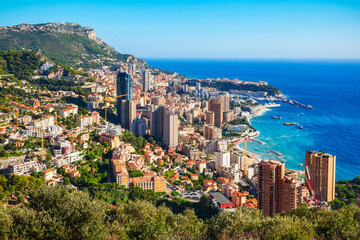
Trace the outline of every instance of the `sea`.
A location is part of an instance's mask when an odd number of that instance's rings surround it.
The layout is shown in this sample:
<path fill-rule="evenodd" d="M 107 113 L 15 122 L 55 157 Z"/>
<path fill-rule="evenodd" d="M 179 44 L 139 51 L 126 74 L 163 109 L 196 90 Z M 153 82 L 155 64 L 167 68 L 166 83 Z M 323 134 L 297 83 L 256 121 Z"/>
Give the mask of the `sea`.
<path fill-rule="evenodd" d="M 248 142 L 248 151 L 260 154 L 261 159 L 276 159 L 284 161 L 286 168 L 300 170 L 305 169 L 297 164 L 304 164 L 305 152 L 309 150 L 321 150 L 336 156 L 336 180 L 348 180 L 360 175 L 360 60 L 248 60 L 244 59 L 238 60 L 222 60 L 214 59 L 210 60 L 164 59 L 145 59 L 150 66 L 179 73 L 192 78 L 224 78 L 251 81 L 266 81 L 270 85 L 277 87 L 288 98 L 314 107 L 310 110 L 285 103 L 281 103 L 280 107 L 271 108 L 261 116 L 252 118 L 250 123 L 261 133 L 256 139 L 263 141 L 263 145 L 253 142 Z M 296 126 L 284 126 L 283 122 L 297 122 L 306 129 L 300 129 Z M 266 153 L 270 149 L 285 155 L 280 157 Z M 281 120 L 273 119 L 274 114 L 281 116 Z"/>

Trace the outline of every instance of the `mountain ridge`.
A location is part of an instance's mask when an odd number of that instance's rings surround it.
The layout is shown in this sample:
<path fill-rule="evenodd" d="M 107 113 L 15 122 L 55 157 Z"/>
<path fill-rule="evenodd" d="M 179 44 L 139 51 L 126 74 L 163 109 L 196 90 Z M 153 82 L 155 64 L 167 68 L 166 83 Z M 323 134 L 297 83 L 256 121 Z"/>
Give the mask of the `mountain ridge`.
<path fill-rule="evenodd" d="M 112 47 L 96 36 L 95 30 L 89 27 L 84 27 L 75 23 L 41 23 L 39 24 L 21 24 L 17 25 L 0 27 L 0 51 L 14 49 L 16 50 L 29 49 L 42 52 L 47 56 L 54 61 L 62 63 L 78 69 L 81 68 L 85 69 L 102 67 L 104 64 L 110 67 L 114 67 L 123 62 L 128 62 L 137 59 L 137 61 L 145 63 L 145 61 L 137 58 L 129 54 L 122 54 L 118 52 Z"/>

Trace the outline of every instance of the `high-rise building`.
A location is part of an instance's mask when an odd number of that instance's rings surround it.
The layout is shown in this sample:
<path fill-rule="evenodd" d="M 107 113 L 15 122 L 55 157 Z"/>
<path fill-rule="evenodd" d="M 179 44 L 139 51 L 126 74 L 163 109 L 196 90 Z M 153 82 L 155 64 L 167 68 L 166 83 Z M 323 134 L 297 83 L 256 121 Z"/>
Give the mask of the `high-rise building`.
<path fill-rule="evenodd" d="M 223 114 L 222 105 L 220 101 L 216 99 L 210 99 L 209 102 L 208 110 L 214 112 L 214 125 L 217 127 L 221 127 L 222 122 L 223 118 Z"/>
<path fill-rule="evenodd" d="M 196 89 L 199 93 L 201 89 L 201 85 L 198 81 L 196 84 Z"/>
<path fill-rule="evenodd" d="M 160 107 L 154 106 L 153 105 L 154 109 L 151 113 L 150 122 L 150 134 L 157 139 L 163 139 L 164 137 L 164 121 L 165 107 L 163 106 L 158 106 Z"/>
<path fill-rule="evenodd" d="M 223 94 L 218 97 L 218 100 L 221 102 L 222 106 L 222 111 L 224 112 L 229 111 L 230 107 L 230 98 L 228 93 L 224 94 Z"/>
<path fill-rule="evenodd" d="M 156 96 L 152 98 L 152 104 L 158 106 L 163 105 L 165 104 L 165 100 L 164 96 Z"/>
<path fill-rule="evenodd" d="M 121 118 L 120 119 L 120 125 L 125 129 L 132 131 L 132 124 L 134 120 L 136 117 L 136 105 L 134 101 L 132 100 L 122 100 L 121 99 L 120 104 L 118 100 L 118 104 L 121 105 L 120 106 L 118 114 L 120 114 Z"/>
<path fill-rule="evenodd" d="M 305 172 L 311 176 L 307 176 L 308 180 L 311 179 L 313 186 L 316 199 L 329 202 L 335 200 L 335 177 L 336 161 L 336 157 L 326 153 L 313 151 L 307 151 L 305 157 L 305 159 L 308 171 Z M 307 187 L 311 190 L 310 186 Z"/>
<path fill-rule="evenodd" d="M 273 160 L 267 160 L 265 161 L 261 161 L 258 165 L 258 188 L 257 188 L 259 208 L 263 211 L 264 215 L 270 216 L 276 213 L 280 213 L 284 211 L 290 211 L 300 206 L 306 193 L 303 189 L 304 183 L 290 176 L 285 176 L 285 163 L 281 161 Z"/>
<path fill-rule="evenodd" d="M 223 122 L 230 122 L 234 120 L 234 112 L 232 111 L 224 111 L 223 114 Z"/>
<path fill-rule="evenodd" d="M 209 124 L 214 125 L 214 112 L 210 111 L 209 110 L 206 114 L 205 119 L 206 124 Z"/>
<path fill-rule="evenodd" d="M 117 99 L 119 100 L 132 100 L 133 96 L 133 85 L 131 75 L 124 72 L 120 72 L 117 76 L 117 96 L 122 95 L 128 94 L 129 95 L 119 98 Z"/>
<path fill-rule="evenodd" d="M 261 209 L 266 216 L 270 216 L 276 213 L 280 212 L 281 192 L 282 182 L 284 178 L 285 164 L 284 162 L 273 160 L 268 160 L 262 161 L 258 164 L 258 202 L 259 209 Z"/>
<path fill-rule="evenodd" d="M 206 140 L 211 140 L 217 138 L 222 138 L 222 129 L 208 124 L 204 124 L 204 136 Z"/>
<path fill-rule="evenodd" d="M 216 152 L 215 153 L 215 169 L 219 168 L 218 167 L 218 166 L 225 167 L 230 167 L 230 153 L 229 151 L 221 150 Z"/>
<path fill-rule="evenodd" d="M 283 182 L 282 180 L 281 194 L 281 198 L 280 205 L 279 209 L 282 211 L 288 211 L 286 212 L 293 211 L 291 210 L 298 208 L 302 201 L 301 194 L 301 186 L 300 182 L 291 177 L 289 177 L 285 176 Z"/>
<path fill-rule="evenodd" d="M 136 106 L 134 102 L 132 101 L 133 93 L 133 89 L 131 75 L 128 74 L 124 72 L 120 72 L 117 76 L 117 96 L 127 94 L 126 96 L 117 98 L 117 110 L 118 118 L 122 127 L 126 129 L 131 130 L 132 122 L 135 118 L 136 110 Z"/>
<path fill-rule="evenodd" d="M 178 143 L 178 117 L 177 115 L 172 113 L 169 111 L 165 111 L 164 118 L 164 135 L 165 145 L 170 148 L 172 148 L 177 147 Z"/>
<path fill-rule="evenodd" d="M 243 170 L 244 170 L 244 162 L 245 158 L 243 153 L 238 150 L 238 149 L 235 148 L 231 150 L 230 155 L 230 160 L 231 164 L 237 164 L 238 168 L 238 169 Z"/>
<path fill-rule="evenodd" d="M 144 73 L 143 82 L 143 90 L 144 92 L 148 92 L 150 90 L 151 84 L 151 76 L 152 76 L 150 71 L 147 68 Z"/>
<path fill-rule="evenodd" d="M 144 118 L 136 118 L 133 122 L 132 132 L 140 136 L 145 136 L 146 134 L 146 122 Z"/>

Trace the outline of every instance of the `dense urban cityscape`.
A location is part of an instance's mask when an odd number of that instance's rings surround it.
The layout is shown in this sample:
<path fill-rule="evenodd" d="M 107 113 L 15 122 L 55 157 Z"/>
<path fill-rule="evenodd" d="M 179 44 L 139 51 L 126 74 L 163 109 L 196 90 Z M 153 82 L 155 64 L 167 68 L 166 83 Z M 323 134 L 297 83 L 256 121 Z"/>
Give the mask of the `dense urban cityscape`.
<path fill-rule="evenodd" d="M 191 79 L 183 75 L 151 67 L 144 61 L 128 55 L 124 62 L 110 57 L 105 60 L 93 54 L 93 63 L 101 63 L 101 67 L 93 68 L 79 67 L 75 69 L 51 60 L 42 51 L 24 50 L 9 50 L 0 52 L 0 84 L 1 88 L 0 125 L 1 200 L 8 207 L 20 207 L 32 201 L 30 191 L 43 191 L 49 186 L 59 186 L 58 191 L 69 191 L 78 194 L 86 193 L 106 203 L 110 209 L 125 200 L 123 194 L 140 194 L 135 199 L 147 200 L 154 198 L 179 204 L 183 202 L 205 208 L 203 218 L 211 217 L 220 212 L 253 211 L 261 210 L 262 216 L 271 216 L 305 208 L 331 211 L 351 203 L 360 204 L 360 194 L 351 192 L 341 201 L 337 199 L 340 195 L 335 193 L 336 157 L 320 150 L 303 152 L 303 171 L 287 169 L 284 160 L 262 160 L 260 156 L 247 150 L 247 142 L 252 141 L 262 144 L 256 137 L 260 134 L 251 124 L 251 118 L 262 114 L 267 108 L 276 107 L 281 103 L 288 103 L 311 110 L 311 106 L 287 99 L 266 81 L 255 82 L 221 78 L 215 79 Z M 95 32 L 87 29 L 87 38 L 95 40 Z M 268 155 L 282 157 L 281 153 L 268 149 Z M 28 25 L 19 25 L 18 31 L 28 31 Z M 359 176 L 352 183 L 359 184 Z"/>

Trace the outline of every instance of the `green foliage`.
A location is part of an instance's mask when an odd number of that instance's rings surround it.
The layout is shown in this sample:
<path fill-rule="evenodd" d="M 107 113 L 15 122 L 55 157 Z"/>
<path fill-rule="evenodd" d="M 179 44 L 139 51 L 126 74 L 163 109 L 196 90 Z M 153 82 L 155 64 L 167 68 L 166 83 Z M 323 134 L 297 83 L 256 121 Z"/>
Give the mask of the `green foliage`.
<path fill-rule="evenodd" d="M 41 50 L 45 55 L 54 61 L 70 66 L 78 68 L 79 66 L 85 69 L 102 67 L 104 65 L 115 66 L 117 62 L 111 62 L 103 58 L 111 57 L 118 61 L 126 61 L 129 55 L 120 54 L 104 43 L 100 44 L 96 43 L 95 41 L 83 36 L 76 34 L 39 31 L 26 32 L 24 31 L 18 32 L 10 30 L 6 32 L 0 40 L 0 50 L 7 50 L 14 49 L 18 50 L 25 49 L 31 49 L 37 51 Z M 101 63 L 92 61 L 99 58 L 103 59 Z"/>
<path fill-rule="evenodd" d="M 38 52 L 32 51 L 23 51 L 10 50 L 6 51 L 0 51 L 0 60 L 3 59 L 6 61 L 6 71 L 9 73 L 13 74 L 19 79 L 28 79 L 31 77 L 30 76 L 34 75 L 34 71 L 39 68 L 41 63 L 40 60 L 40 55 L 36 53 Z"/>
<path fill-rule="evenodd" d="M 180 195 L 181 194 L 177 191 L 173 191 L 172 190 L 171 195 L 175 197 Z"/>
<path fill-rule="evenodd" d="M 2 200 L 12 192 L 16 191 L 23 192 L 27 189 L 38 189 L 44 182 L 44 178 L 38 175 L 31 176 L 17 175 L 13 174 L 7 179 L 4 175 L 0 175 L 0 201 Z"/>
<path fill-rule="evenodd" d="M 86 96 L 92 92 L 89 88 L 82 88 L 83 84 L 84 83 L 76 83 L 75 81 L 66 79 L 58 79 L 38 78 L 40 79 L 35 79 L 29 80 L 30 83 L 42 89 L 46 89 L 52 91 L 72 91 L 78 94 L 84 95 Z"/>
<path fill-rule="evenodd" d="M 237 125 L 244 124 L 250 126 L 250 124 L 247 118 L 246 117 L 244 118 L 239 118 L 232 120 L 234 121 L 229 122 L 229 124 L 233 125 Z"/>
<path fill-rule="evenodd" d="M 347 205 L 354 203 L 357 196 L 358 195 L 360 195 L 360 176 L 357 177 L 349 181 L 341 181 L 337 182 L 335 189 L 336 194 L 336 198 L 334 201 L 330 202 L 329 203 L 333 209 L 339 209 L 344 206 Z"/>
<path fill-rule="evenodd" d="M 131 144 L 135 149 L 135 150 L 139 152 L 140 151 L 144 148 L 147 142 L 142 136 L 135 136 L 134 134 L 127 130 L 125 130 L 122 134 L 120 138 L 120 140 L 121 140 L 127 143 L 131 143 Z"/>
<path fill-rule="evenodd" d="M 246 199 L 253 199 L 254 197 L 254 195 L 248 195 L 247 194 Z"/>
<path fill-rule="evenodd" d="M 145 175 L 139 170 L 131 170 L 130 172 L 130 176 L 133 177 L 141 177 Z"/>
<path fill-rule="evenodd" d="M 89 115 L 89 111 L 88 111 L 84 108 L 79 107 L 78 112 L 78 114 L 82 116 Z"/>
<path fill-rule="evenodd" d="M 244 208 L 240 208 L 233 212 L 222 212 L 202 218 L 198 217 L 214 210 L 209 209 L 210 204 L 207 198 L 203 197 L 199 203 L 194 203 L 178 198 L 171 201 L 165 199 L 152 203 L 154 199 L 158 199 L 162 195 L 150 191 L 146 191 L 136 188 L 130 191 L 108 190 L 99 190 L 91 189 L 90 194 L 84 193 L 71 193 L 64 187 L 59 186 L 55 187 L 44 187 L 37 191 L 32 192 L 29 204 L 22 207 L 0 208 L 0 239 L 7 239 L 360 239 L 360 208 L 354 205 L 347 206 L 338 211 L 330 211 L 301 207 L 289 213 L 278 214 L 271 217 L 264 217 L 260 211 Z M 121 201 L 117 201 L 115 205 L 109 206 L 100 199 L 116 195 Z M 146 197 L 150 201 L 138 200 Z"/>
<path fill-rule="evenodd" d="M 70 185 L 70 179 L 68 177 L 64 177 L 64 181 L 63 184 L 66 185 Z"/>

